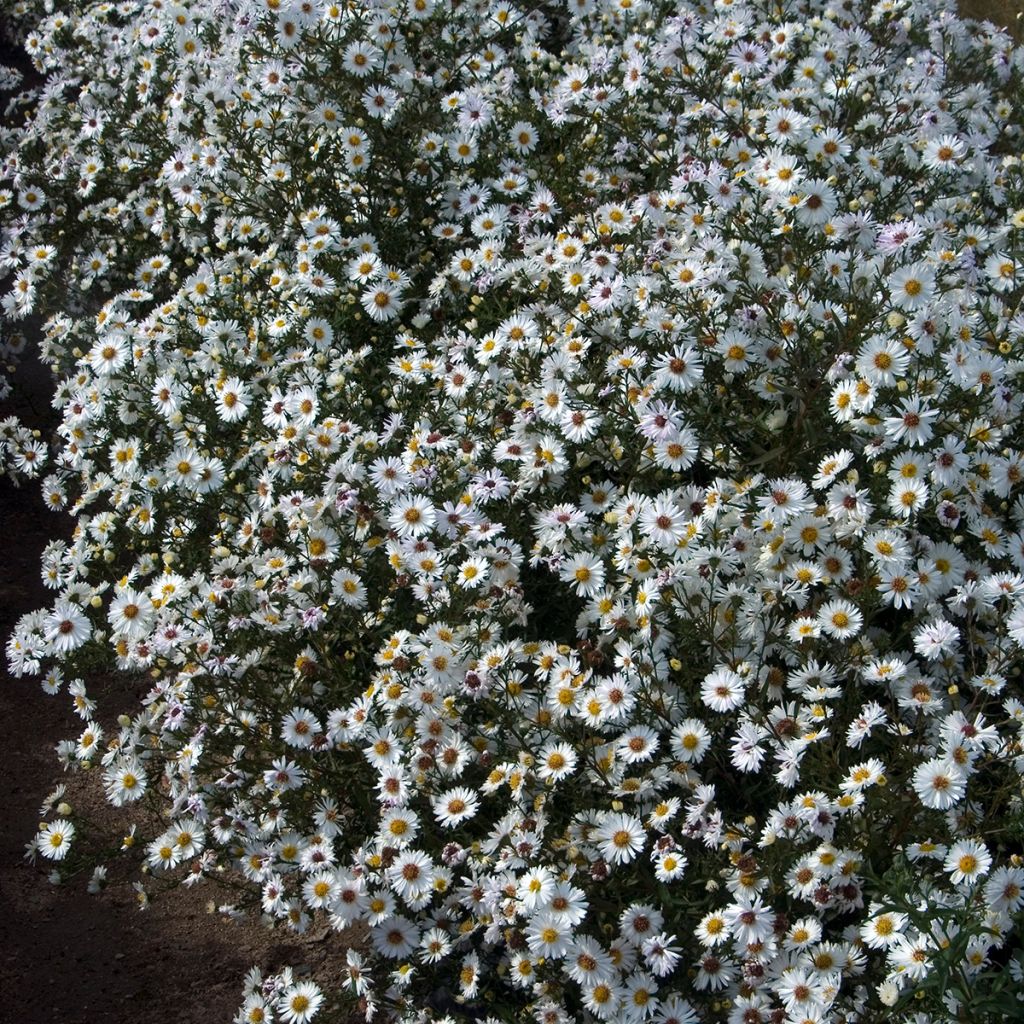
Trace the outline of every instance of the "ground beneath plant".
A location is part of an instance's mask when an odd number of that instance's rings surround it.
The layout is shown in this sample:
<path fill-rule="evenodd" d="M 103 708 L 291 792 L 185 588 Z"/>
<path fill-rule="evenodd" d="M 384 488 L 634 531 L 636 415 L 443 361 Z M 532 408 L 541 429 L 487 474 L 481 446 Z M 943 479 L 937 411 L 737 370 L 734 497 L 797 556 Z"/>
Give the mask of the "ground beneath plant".
<path fill-rule="evenodd" d="M 137 876 L 112 860 L 109 887 L 98 895 L 87 895 L 88 872 L 57 887 L 48 882 L 47 862 L 26 863 L 23 850 L 38 826 L 40 806 L 58 782 L 67 784 L 66 800 L 92 823 L 87 841 L 97 847 L 119 846 L 128 820 L 105 802 L 97 775 L 63 772 L 53 751 L 59 740 L 78 736 L 84 724 L 74 715 L 68 695 L 46 696 L 36 680 L 9 678 L 5 666 L 0 671 L 0 776 L 4 796 L 0 818 L 0 1024 L 167 1024 L 229 1024 L 240 1003 L 245 972 L 255 964 L 266 973 L 289 965 L 320 980 L 338 979 L 346 956 L 343 937 L 316 928 L 306 937 L 266 928 L 257 921 L 234 922 L 209 909 L 231 900 L 231 895 L 209 883 L 174 891 L 140 911 L 131 883 Z M 6 480 L 0 481 L 0 541 L 3 560 L 0 572 L 0 633 L 5 643 L 19 616 L 41 606 L 48 596 L 40 581 L 40 554 L 48 540 L 69 534 L 70 521 L 44 509 L 37 483 L 15 488 Z M 27 362 L 18 370 L 16 396 L 0 406 L 0 419 L 16 413 L 26 422 L 46 430 L 49 380 L 44 368 Z M 108 720 L 130 707 L 139 688 L 128 681 L 114 678 L 90 680 L 90 693 L 109 709 L 101 718 Z"/>

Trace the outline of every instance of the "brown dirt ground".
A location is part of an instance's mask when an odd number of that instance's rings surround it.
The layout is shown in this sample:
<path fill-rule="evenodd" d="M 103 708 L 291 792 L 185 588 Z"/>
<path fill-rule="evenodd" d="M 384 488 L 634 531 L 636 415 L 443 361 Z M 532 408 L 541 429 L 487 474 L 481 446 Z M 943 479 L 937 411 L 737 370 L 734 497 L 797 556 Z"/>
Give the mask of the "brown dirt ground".
<path fill-rule="evenodd" d="M 962 16 L 991 21 L 1006 28 L 1019 44 L 1024 38 L 1024 0 L 960 0 L 959 9 Z"/>
<path fill-rule="evenodd" d="M 112 858 L 109 887 L 99 895 L 87 895 L 88 872 L 57 887 L 48 883 L 47 861 L 31 865 L 23 859 L 24 846 L 36 832 L 40 805 L 59 781 L 68 785 L 66 799 L 92 822 L 91 844 L 119 846 L 127 818 L 106 803 L 95 775 L 62 772 L 53 750 L 57 741 L 79 735 L 83 724 L 72 712 L 68 694 L 46 697 L 34 679 L 12 679 L 0 668 L 0 778 L 5 796 L 0 821 L 0 1024 L 95 1024 L 161 1024 L 171 1018 L 178 1024 L 228 1024 L 240 1003 L 244 973 L 255 964 L 265 972 L 291 966 L 322 981 L 337 977 L 345 964 L 343 938 L 315 928 L 305 937 L 266 928 L 253 919 L 238 924 L 208 910 L 208 904 L 228 902 L 231 894 L 208 883 L 173 891 L 140 912 L 130 883 L 138 876 Z M 6 641 L 18 616 L 42 605 L 47 596 L 39 577 L 40 551 L 51 537 L 68 532 L 68 521 L 44 510 L 37 484 L 16 489 L 6 480 L 0 481 L 0 535 L 4 543 L 4 570 L 0 577 L 0 635 Z M 42 368 L 28 364 L 19 371 L 20 393 L 0 407 L 0 418 L 15 412 L 32 425 L 44 426 L 47 378 Z M 120 679 L 90 680 L 90 694 L 100 700 L 101 725 L 132 705 L 137 688 Z"/>

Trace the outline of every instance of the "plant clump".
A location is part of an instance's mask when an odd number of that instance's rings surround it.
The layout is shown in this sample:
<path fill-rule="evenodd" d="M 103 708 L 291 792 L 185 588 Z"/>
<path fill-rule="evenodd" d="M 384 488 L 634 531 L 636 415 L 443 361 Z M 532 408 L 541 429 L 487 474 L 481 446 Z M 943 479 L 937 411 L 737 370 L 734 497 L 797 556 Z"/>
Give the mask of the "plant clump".
<path fill-rule="evenodd" d="M 39 314 L 61 422 L 49 447 L 9 429 L 11 472 L 38 474 L 47 506 L 74 517 L 74 535 L 43 553 L 50 605 L 21 619 L 6 649 L 11 670 L 72 699 L 83 730 L 57 748 L 63 765 L 94 768 L 114 806 L 161 813 L 165 828 L 131 832 L 142 901 L 176 884 L 236 885 L 227 913 L 251 910 L 300 933 L 318 922 L 353 940 L 334 988 L 286 973 L 248 977 L 238 1024 L 361 1015 L 368 1021 L 709 1022 L 998 1021 L 1022 1013 L 1024 514 L 1021 378 L 1024 371 L 1024 55 L 1003 32 L 959 19 L 946 0 L 505 1 L 247 0 L 22 3 L 15 12 L 42 84 L 27 91 L 3 78 L 21 115 L 0 133 L 0 259 L 8 324 Z M 57 799 L 31 850 L 66 875 L 81 868 L 81 822 Z M 149 680 L 140 704 L 111 724 L 90 692 L 90 673 L 113 670 Z"/>

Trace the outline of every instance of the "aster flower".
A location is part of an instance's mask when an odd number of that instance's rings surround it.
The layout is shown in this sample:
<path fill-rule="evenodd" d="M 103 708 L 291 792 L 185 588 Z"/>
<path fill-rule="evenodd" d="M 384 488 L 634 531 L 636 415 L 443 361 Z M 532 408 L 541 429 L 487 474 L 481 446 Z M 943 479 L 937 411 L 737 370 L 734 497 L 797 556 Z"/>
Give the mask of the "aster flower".
<path fill-rule="evenodd" d="M 76 832 L 74 825 L 66 819 L 56 819 L 44 824 L 41 828 L 35 840 L 36 847 L 45 858 L 52 860 L 63 860 L 69 851 Z"/>
<path fill-rule="evenodd" d="M 966 151 L 963 142 L 953 135 L 946 134 L 930 140 L 926 145 L 922 157 L 922 162 L 930 169 L 943 171 L 952 170 L 956 163 L 964 157 Z"/>
<path fill-rule="evenodd" d="M 556 960 L 564 958 L 569 953 L 573 935 L 571 925 L 566 921 L 561 920 L 559 916 L 548 913 L 542 913 L 532 919 L 526 930 L 526 937 L 530 950 L 534 955 Z"/>
<path fill-rule="evenodd" d="M 1024 904 L 1024 869 L 1017 867 L 999 866 L 992 872 L 985 884 L 984 891 L 985 898 L 994 910 L 1012 914 Z"/>
<path fill-rule="evenodd" d="M 45 634 L 54 651 L 60 654 L 66 654 L 80 647 L 88 640 L 92 630 L 91 624 L 80 608 L 72 602 L 60 601 L 54 607 L 44 624 Z"/>
<path fill-rule="evenodd" d="M 943 864 L 944 870 L 950 873 L 950 880 L 957 885 L 971 885 L 989 872 L 992 862 L 992 858 L 985 845 L 977 840 L 963 840 L 950 847 Z"/>
<path fill-rule="evenodd" d="M 218 415 L 226 422 L 238 422 L 247 416 L 251 402 L 251 396 L 247 386 L 239 377 L 229 377 L 215 389 Z"/>
<path fill-rule="evenodd" d="M 633 860 L 642 849 L 646 841 L 646 833 L 639 819 L 628 814 L 610 812 L 605 814 L 594 833 L 594 839 L 598 846 L 604 859 L 613 864 L 623 864 Z"/>
<path fill-rule="evenodd" d="M 938 950 L 930 938 L 915 933 L 902 936 L 886 951 L 889 961 L 900 975 L 913 981 L 921 981 L 930 973 Z"/>
<path fill-rule="evenodd" d="M 465 787 L 455 787 L 448 790 L 434 799 L 433 804 L 435 815 L 439 823 L 445 828 L 454 828 L 475 815 L 479 808 L 479 799 L 473 791 Z"/>
<path fill-rule="evenodd" d="M 401 290 L 398 286 L 389 282 L 380 281 L 363 293 L 361 299 L 361 306 L 371 318 L 378 322 L 386 322 L 392 320 L 400 314 L 404 304 L 400 298 Z"/>
<path fill-rule="evenodd" d="M 288 988 L 278 997 L 277 1008 L 285 1024 L 303 1024 L 317 1014 L 323 1001 L 323 996 L 318 986 L 310 981 L 303 981 Z"/>
<path fill-rule="evenodd" d="M 876 913 L 860 928 L 860 936 L 865 945 L 873 949 L 885 949 L 894 945 L 899 939 L 908 922 L 906 915 L 895 911 L 888 911 L 880 913 Z"/>
<path fill-rule="evenodd" d="M 690 718 L 678 724 L 673 730 L 671 736 L 672 753 L 680 760 L 686 762 L 699 762 L 707 751 L 711 741 L 711 734 L 703 722 L 698 719 Z"/>
<path fill-rule="evenodd" d="M 894 306 L 899 309 L 913 311 L 927 304 L 933 298 L 935 283 L 935 274 L 933 269 L 925 263 L 916 263 L 900 269 L 890 276 L 888 283 L 891 300 Z"/>
<path fill-rule="evenodd" d="M 886 418 L 885 423 L 886 435 L 895 440 L 905 440 L 909 445 L 920 446 L 926 444 L 934 434 L 933 421 L 939 416 L 939 410 L 929 408 L 923 399 L 913 395 L 913 398 L 901 400 L 901 408 L 896 416 Z"/>
<path fill-rule="evenodd" d="M 857 607 L 850 602 L 843 599 L 839 599 L 828 602 L 819 609 L 818 620 L 823 631 L 828 635 L 841 640 L 855 636 L 859 632 L 863 622 L 863 616 Z"/>
<path fill-rule="evenodd" d="M 436 524 L 436 513 L 431 503 L 424 496 L 413 496 L 399 500 L 392 506 L 389 515 L 389 523 L 399 537 L 410 536 L 418 537 L 430 532 Z"/>
<path fill-rule="evenodd" d="M 962 800 L 966 791 L 966 781 L 959 768 L 955 763 L 941 759 L 932 759 L 917 767 L 913 777 L 913 787 L 924 806 L 940 810 L 946 810 Z"/>
<path fill-rule="evenodd" d="M 583 596 L 592 596 L 599 592 L 604 585 L 605 573 L 604 565 L 601 559 L 585 554 L 579 554 L 568 560 L 562 567 L 560 573 L 561 578 L 573 585 L 575 592 Z"/>
<path fill-rule="evenodd" d="M 545 781 L 557 782 L 570 776 L 576 768 L 578 756 L 575 750 L 570 744 L 563 742 L 555 742 L 545 746 L 540 752 L 537 759 L 538 765 L 538 776 Z"/>
<path fill-rule="evenodd" d="M 137 592 L 129 587 L 125 587 L 111 603 L 108 614 L 109 620 L 115 635 L 120 635 L 133 639 L 139 639 L 147 634 L 154 615 L 154 609 L 148 596 Z"/>
<path fill-rule="evenodd" d="M 745 686 L 741 677 L 731 669 L 720 667 L 705 677 L 701 685 L 701 700 L 715 712 L 724 713 L 739 707 L 743 702 L 745 694 Z"/>
<path fill-rule="evenodd" d="M 915 632 L 914 639 L 914 647 L 918 654 L 929 660 L 937 660 L 956 649 L 960 638 L 960 633 L 956 626 L 943 619 L 939 619 L 921 625 Z"/>

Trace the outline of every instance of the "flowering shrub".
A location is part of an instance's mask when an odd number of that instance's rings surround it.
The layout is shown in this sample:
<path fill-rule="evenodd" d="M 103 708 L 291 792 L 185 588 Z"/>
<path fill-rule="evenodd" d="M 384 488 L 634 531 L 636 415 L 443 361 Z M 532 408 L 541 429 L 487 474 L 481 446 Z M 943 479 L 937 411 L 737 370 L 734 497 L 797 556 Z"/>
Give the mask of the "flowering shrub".
<path fill-rule="evenodd" d="M 1020 386 L 1024 337 L 1023 54 L 1000 32 L 958 20 L 945 2 L 569 2 L 130 2 L 25 5 L 26 47 L 46 79 L 23 125 L 6 130 L 2 258 L 14 281 L 2 303 L 10 320 L 40 310 L 62 419 L 43 486 L 46 504 L 74 515 L 75 535 L 43 554 L 52 605 L 22 619 L 7 647 L 10 666 L 73 698 L 83 731 L 58 747 L 63 764 L 95 767 L 113 804 L 160 809 L 167 828 L 126 841 L 143 859 L 142 893 L 224 877 L 246 883 L 230 913 L 251 907 L 301 933 L 316 918 L 339 931 L 362 927 L 336 992 L 286 973 L 248 978 L 238 1022 L 303 1022 L 355 998 L 367 1020 L 788 1022 L 1002 1020 L 1021 1012 L 1024 539 Z M 140 707 L 105 728 L 84 679 L 110 667 L 151 680 Z M 77 856 L 75 815 L 63 805 L 36 836 L 32 851 L 69 871 Z"/>

